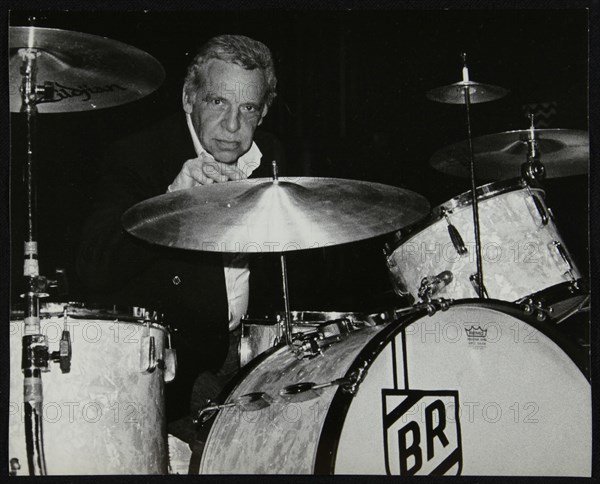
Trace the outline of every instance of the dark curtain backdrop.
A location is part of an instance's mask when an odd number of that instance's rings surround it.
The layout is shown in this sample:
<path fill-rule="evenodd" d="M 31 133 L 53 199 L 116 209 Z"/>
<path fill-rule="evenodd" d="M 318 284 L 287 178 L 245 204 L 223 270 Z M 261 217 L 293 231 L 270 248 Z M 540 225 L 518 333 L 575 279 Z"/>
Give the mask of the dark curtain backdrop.
<path fill-rule="evenodd" d="M 10 25 L 28 25 L 35 15 L 35 25 L 97 34 L 135 46 L 158 58 L 168 75 L 160 89 L 146 98 L 129 104 L 95 112 L 40 115 L 38 130 L 38 206 L 40 253 L 43 274 L 50 276 L 57 267 L 65 268 L 69 277 L 68 299 L 80 297 L 73 265 L 81 225 L 90 206 L 96 181 L 103 170 L 102 153 L 108 143 L 181 108 L 181 86 L 186 67 L 198 46 L 215 34 L 242 33 L 265 42 L 274 52 L 279 81 L 278 96 L 262 127 L 278 136 L 286 148 L 290 174 L 360 179 L 406 187 L 427 197 L 433 207 L 469 189 L 469 181 L 436 173 L 427 164 L 432 154 L 446 145 L 466 139 L 465 112 L 462 106 L 433 103 L 425 98 L 427 90 L 461 80 L 461 51 L 468 54 L 471 79 L 508 88 L 512 93 L 502 100 L 473 106 L 473 136 L 527 128 L 523 107 L 527 103 L 554 102 L 557 110 L 548 128 L 587 129 L 588 18 L 586 9 L 547 10 L 444 10 L 304 11 L 289 10 L 209 12 L 104 12 L 12 11 Z M 312 254 L 293 255 L 292 270 L 308 274 L 326 285 L 326 294 L 291 294 L 293 309 L 352 309 L 389 294 L 388 276 L 381 250 L 384 240 L 380 239 L 325 250 L 327 266 L 305 264 Z M 547 195 L 567 244 L 582 267 L 588 265 L 587 176 L 547 181 Z M 24 126 L 21 114 L 12 114 L 11 209 L 13 296 L 19 289 L 22 266 L 23 212 L 22 164 L 24 156 Z"/>

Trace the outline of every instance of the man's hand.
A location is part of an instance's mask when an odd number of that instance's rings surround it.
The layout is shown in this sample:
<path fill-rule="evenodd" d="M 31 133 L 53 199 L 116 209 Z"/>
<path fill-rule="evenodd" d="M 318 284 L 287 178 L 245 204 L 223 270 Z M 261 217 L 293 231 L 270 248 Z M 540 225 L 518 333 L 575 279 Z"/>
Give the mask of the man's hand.
<path fill-rule="evenodd" d="M 202 156 L 192 159 L 186 161 L 181 170 L 169 187 L 168 192 L 189 188 L 200 185 L 206 185 L 214 183 L 241 180 L 247 178 L 244 174 L 236 165 L 232 164 L 220 163 L 204 153 Z"/>

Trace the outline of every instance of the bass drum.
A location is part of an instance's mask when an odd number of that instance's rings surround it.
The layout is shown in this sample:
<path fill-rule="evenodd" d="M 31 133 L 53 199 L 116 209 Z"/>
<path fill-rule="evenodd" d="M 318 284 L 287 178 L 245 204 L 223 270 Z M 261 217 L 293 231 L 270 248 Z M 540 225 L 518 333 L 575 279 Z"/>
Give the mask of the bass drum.
<path fill-rule="evenodd" d="M 68 373 L 62 374 L 57 364 L 49 363 L 50 371 L 42 374 L 43 394 L 42 420 L 47 471 L 49 475 L 148 474 L 167 474 L 168 468 L 167 435 L 165 418 L 164 383 L 174 378 L 174 354 L 168 346 L 168 332 L 161 322 L 161 315 L 141 308 L 100 308 L 78 303 L 47 303 L 40 310 L 41 334 L 46 337 L 50 352 L 57 350 L 63 329 L 69 330 L 72 349 L 71 367 Z M 22 474 L 27 473 L 27 454 L 25 440 L 23 392 L 23 374 L 21 370 L 21 353 L 23 330 L 23 314 L 13 310 L 11 315 L 10 354 L 9 459 L 16 459 Z"/>
<path fill-rule="evenodd" d="M 591 476 L 591 388 L 586 376 L 570 356 L 578 358 L 578 349 L 565 342 L 563 349 L 553 340 L 561 337 L 552 327 L 542 329 L 534 320 L 526 324 L 517 305 L 498 301 L 463 300 L 430 316 L 421 311 L 396 321 L 351 332 L 312 359 L 298 359 L 287 347 L 279 346 L 257 358 L 235 384 L 224 403 L 230 403 L 204 424 L 199 435 L 205 442 L 199 469 L 201 474 L 356 474 L 427 475 L 433 474 Z M 271 405 L 259 410 L 241 406 L 239 402 L 250 401 L 257 392 Z"/>

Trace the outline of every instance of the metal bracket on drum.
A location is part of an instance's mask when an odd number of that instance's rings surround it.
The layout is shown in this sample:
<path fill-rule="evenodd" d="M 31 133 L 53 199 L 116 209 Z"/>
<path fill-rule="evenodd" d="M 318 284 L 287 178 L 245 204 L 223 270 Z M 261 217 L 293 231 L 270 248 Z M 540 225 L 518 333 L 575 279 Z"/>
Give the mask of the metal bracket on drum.
<path fill-rule="evenodd" d="M 213 417 L 216 413 L 222 409 L 229 408 L 238 407 L 243 411 L 257 411 L 270 406 L 274 399 L 264 392 L 253 392 L 241 396 L 228 403 L 222 404 L 216 404 L 209 400 L 208 404 L 203 407 L 198 411 L 197 415 L 193 420 L 194 424 L 204 423 Z"/>
<path fill-rule="evenodd" d="M 326 337 L 320 332 L 312 332 L 314 333 L 300 334 L 295 336 L 290 347 L 295 356 L 299 359 L 308 358 L 310 359 L 322 354 L 323 350 L 335 343 L 341 341 L 343 335 L 339 334 L 327 337 Z"/>
<path fill-rule="evenodd" d="M 337 385 L 339 385 L 342 392 L 355 395 L 361 382 L 365 379 L 367 364 L 365 361 L 360 367 L 350 373 L 348 376 L 335 379 L 329 382 L 322 383 L 306 382 L 300 382 L 287 386 L 280 390 L 279 395 L 291 400 L 304 401 L 317 397 L 319 395 L 314 391 Z"/>
<path fill-rule="evenodd" d="M 561 242 L 557 241 L 553 241 L 552 243 L 556 250 L 559 255 L 568 267 L 567 271 L 565 273 L 571 280 L 574 284 L 578 284 L 573 272 L 574 270 L 574 265 L 568 253 L 561 243 Z"/>
<path fill-rule="evenodd" d="M 441 214 L 445 219 L 447 223 L 449 236 L 454 247 L 458 255 L 462 256 L 468 254 L 468 250 L 460 233 L 456 227 L 452 224 L 448 216 L 449 210 L 442 206 L 441 210 Z"/>
<path fill-rule="evenodd" d="M 526 316 L 531 316 L 535 315 L 536 319 L 541 322 L 552 316 L 553 312 L 553 308 L 546 306 L 543 300 L 539 299 L 534 296 L 530 296 L 521 301 L 520 305 L 523 311 Z"/>
<path fill-rule="evenodd" d="M 477 274 L 475 273 L 476 274 L 472 274 L 468 277 L 475 291 L 479 296 L 480 292 L 480 291 Z M 484 298 L 489 298 L 489 296 L 484 283 L 483 285 L 482 291 L 481 293 L 486 297 Z"/>

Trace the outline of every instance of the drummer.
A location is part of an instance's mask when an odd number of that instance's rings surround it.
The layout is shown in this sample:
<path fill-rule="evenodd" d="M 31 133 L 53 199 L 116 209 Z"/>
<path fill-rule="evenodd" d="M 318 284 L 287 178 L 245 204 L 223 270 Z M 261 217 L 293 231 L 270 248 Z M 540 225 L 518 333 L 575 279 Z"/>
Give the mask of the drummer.
<path fill-rule="evenodd" d="M 78 272 L 86 287 L 89 299 L 98 302 L 147 307 L 164 312 L 166 321 L 172 326 L 172 346 L 176 349 L 178 362 L 176 380 L 167 386 L 167 414 L 170 432 L 188 442 L 193 436 L 193 427 L 189 425 L 190 401 L 194 387 L 193 411 L 208 398 L 215 398 L 237 367 L 236 337 L 232 337 L 230 346 L 228 331 L 239 334 L 240 317 L 247 311 L 251 288 L 249 259 L 245 254 L 187 251 L 151 245 L 131 236 L 122 229 L 120 220 L 123 213 L 138 202 L 162 194 L 196 186 L 271 175 L 271 160 L 284 163 L 282 149 L 274 137 L 258 130 L 276 95 L 276 79 L 272 54 L 263 43 L 241 35 L 222 35 L 213 38 L 203 45 L 189 67 L 183 85 L 183 111 L 118 142 L 107 151 L 106 158 L 110 168 L 101 180 L 91 213 L 84 226 L 78 260 Z"/>

